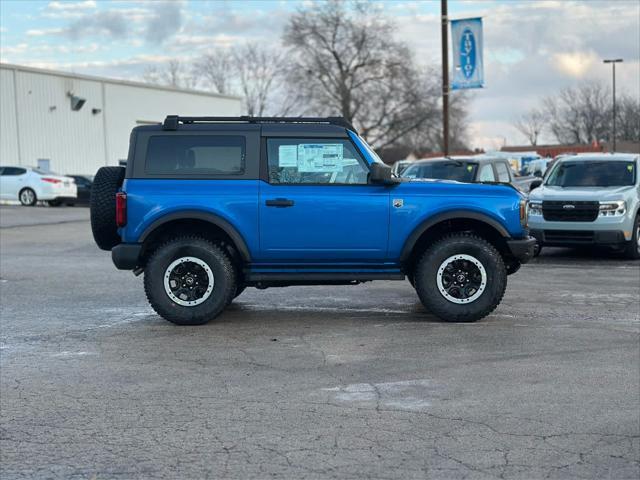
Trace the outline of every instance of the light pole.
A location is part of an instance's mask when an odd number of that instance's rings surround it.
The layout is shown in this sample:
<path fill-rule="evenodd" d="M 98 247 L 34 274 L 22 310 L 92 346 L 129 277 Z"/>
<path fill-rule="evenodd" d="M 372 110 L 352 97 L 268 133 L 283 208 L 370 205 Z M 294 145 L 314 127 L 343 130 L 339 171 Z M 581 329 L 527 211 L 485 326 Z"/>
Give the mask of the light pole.
<path fill-rule="evenodd" d="M 613 80 L 613 90 L 612 88 L 613 96 L 613 121 L 612 144 L 612 151 L 615 152 L 616 150 L 616 84 L 615 69 L 616 63 L 622 63 L 624 59 L 606 59 L 602 62 L 608 65 L 608 63 L 612 64 Z"/>
<path fill-rule="evenodd" d="M 447 30 L 448 24 L 448 19 L 447 0 L 441 0 L 441 23 L 442 69 L 442 90 L 443 112 L 443 152 L 445 157 L 449 155 L 449 88 L 448 43 L 448 34 Z"/>

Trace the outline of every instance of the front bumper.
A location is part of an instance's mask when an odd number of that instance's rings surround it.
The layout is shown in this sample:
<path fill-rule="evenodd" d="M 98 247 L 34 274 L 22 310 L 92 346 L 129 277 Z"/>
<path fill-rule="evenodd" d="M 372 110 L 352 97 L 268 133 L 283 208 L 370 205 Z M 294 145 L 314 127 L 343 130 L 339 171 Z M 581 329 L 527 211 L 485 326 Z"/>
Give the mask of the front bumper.
<path fill-rule="evenodd" d="M 507 244 L 512 256 L 516 259 L 523 264 L 529 262 L 533 258 L 534 250 L 535 246 L 537 242 L 536 238 L 530 236 L 522 239 L 514 240 L 507 240 Z"/>
<path fill-rule="evenodd" d="M 112 254 L 112 260 L 117 269 L 124 270 L 134 270 L 138 265 L 142 248 L 142 244 L 130 244 L 122 243 L 112 248 L 111 252 Z"/>
<path fill-rule="evenodd" d="M 547 229 L 534 229 L 530 232 L 538 241 L 541 245 L 556 246 L 578 246 L 582 245 L 587 246 L 591 245 L 614 246 L 620 246 L 627 242 L 624 231 L 618 230 L 569 230 Z"/>

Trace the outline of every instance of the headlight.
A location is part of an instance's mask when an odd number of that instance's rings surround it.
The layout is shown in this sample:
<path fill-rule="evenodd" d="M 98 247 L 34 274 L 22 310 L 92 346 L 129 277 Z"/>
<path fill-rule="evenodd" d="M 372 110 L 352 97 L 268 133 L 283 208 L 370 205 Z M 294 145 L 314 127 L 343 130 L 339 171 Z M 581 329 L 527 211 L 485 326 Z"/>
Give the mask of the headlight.
<path fill-rule="evenodd" d="M 600 213 L 598 214 L 601 216 L 623 216 L 626 212 L 626 201 L 613 201 L 611 202 L 600 202 L 599 209 Z"/>
<path fill-rule="evenodd" d="M 541 216 L 542 214 L 542 202 L 538 201 L 533 201 L 529 202 L 529 215 L 534 216 Z"/>

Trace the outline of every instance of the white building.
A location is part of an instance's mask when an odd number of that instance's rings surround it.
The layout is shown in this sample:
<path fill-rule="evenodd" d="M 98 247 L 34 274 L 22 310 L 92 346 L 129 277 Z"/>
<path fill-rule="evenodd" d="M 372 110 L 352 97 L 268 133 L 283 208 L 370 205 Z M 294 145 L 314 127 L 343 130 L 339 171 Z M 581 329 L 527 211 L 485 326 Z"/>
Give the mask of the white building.
<path fill-rule="evenodd" d="M 126 160 L 130 130 L 137 125 L 162 122 L 167 114 L 191 116 L 237 116 L 241 114 L 242 105 L 241 98 L 198 91 L 179 89 L 33 68 L 0 63 L 0 165 L 38 166 L 62 174 L 94 174 L 99 167 L 106 165 L 116 165 Z"/>

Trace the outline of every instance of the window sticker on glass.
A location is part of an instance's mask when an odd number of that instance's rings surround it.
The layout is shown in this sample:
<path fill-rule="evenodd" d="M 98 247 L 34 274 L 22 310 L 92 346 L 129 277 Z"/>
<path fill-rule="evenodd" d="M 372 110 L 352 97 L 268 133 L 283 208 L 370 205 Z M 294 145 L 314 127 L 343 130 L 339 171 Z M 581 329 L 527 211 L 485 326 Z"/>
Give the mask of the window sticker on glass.
<path fill-rule="evenodd" d="M 324 173 L 335 172 L 342 172 L 343 164 L 343 144 L 299 144 L 297 149 L 298 159 L 298 171 L 311 173 L 316 172 Z"/>
<path fill-rule="evenodd" d="M 280 145 L 278 151 L 278 167 L 297 167 L 298 164 L 297 145 Z"/>

